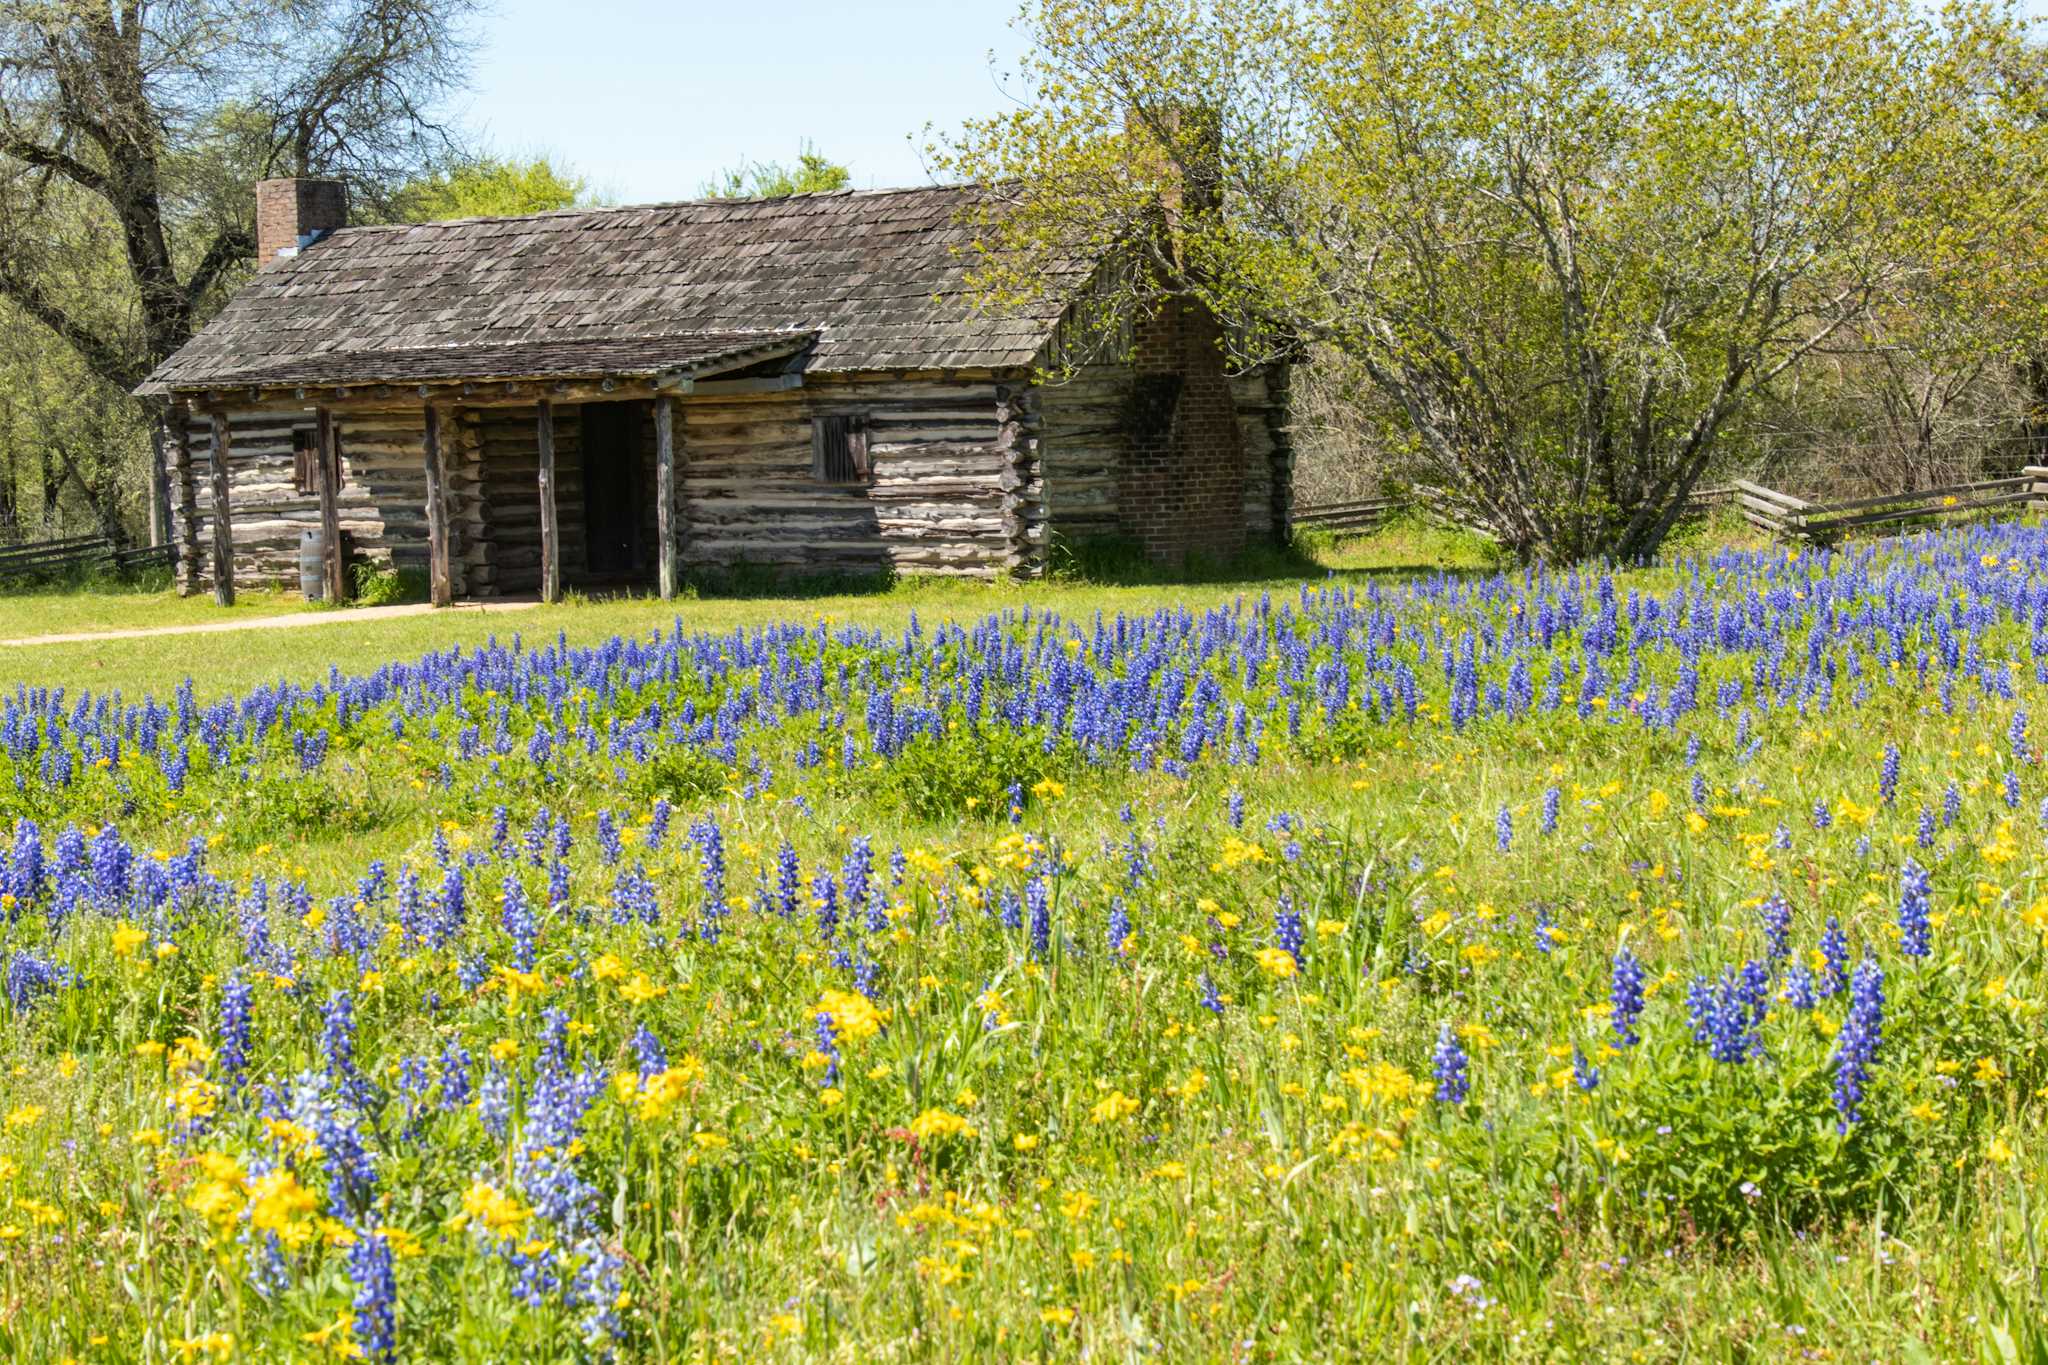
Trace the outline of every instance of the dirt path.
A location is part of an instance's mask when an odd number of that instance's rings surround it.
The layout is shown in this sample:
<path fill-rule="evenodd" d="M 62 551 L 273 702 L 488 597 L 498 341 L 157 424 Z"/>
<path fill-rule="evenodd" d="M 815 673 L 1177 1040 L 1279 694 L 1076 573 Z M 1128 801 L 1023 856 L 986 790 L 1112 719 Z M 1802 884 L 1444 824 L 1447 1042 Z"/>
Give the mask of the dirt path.
<path fill-rule="evenodd" d="M 52 645 L 166 636 L 318 627 L 389 619 L 434 613 L 481 613 L 526 610 L 538 605 L 536 601 L 510 601 L 482 603 L 470 602 L 439 609 L 423 603 L 309 612 L 206 623 L 51 634 L 0 640 L 0 647 Z"/>

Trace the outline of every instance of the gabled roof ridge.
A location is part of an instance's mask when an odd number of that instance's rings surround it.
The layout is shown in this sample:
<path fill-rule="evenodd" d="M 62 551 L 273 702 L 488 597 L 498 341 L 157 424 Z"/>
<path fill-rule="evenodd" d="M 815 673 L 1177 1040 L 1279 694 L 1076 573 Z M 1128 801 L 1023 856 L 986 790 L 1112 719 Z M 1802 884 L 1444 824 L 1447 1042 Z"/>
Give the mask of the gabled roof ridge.
<path fill-rule="evenodd" d="M 525 222 L 561 218 L 587 217 L 688 208 L 723 207 L 748 207 L 784 204 L 801 200 L 825 200 L 976 191 L 980 186 L 975 181 L 943 184 L 801 192 L 776 196 L 716 196 L 626 204 L 587 205 L 509 215 L 482 215 L 408 223 L 362 224 L 333 230 L 328 237 L 344 233 L 399 232 L 475 225 Z"/>

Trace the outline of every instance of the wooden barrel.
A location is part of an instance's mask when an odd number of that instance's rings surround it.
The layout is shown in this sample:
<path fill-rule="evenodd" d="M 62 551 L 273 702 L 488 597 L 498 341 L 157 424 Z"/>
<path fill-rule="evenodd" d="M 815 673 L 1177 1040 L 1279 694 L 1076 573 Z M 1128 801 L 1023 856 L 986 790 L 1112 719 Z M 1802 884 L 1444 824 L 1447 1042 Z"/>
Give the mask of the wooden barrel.
<path fill-rule="evenodd" d="M 299 552 L 299 576 L 302 595 L 308 601 L 322 601 L 325 592 L 324 537 L 318 525 L 301 532 Z"/>

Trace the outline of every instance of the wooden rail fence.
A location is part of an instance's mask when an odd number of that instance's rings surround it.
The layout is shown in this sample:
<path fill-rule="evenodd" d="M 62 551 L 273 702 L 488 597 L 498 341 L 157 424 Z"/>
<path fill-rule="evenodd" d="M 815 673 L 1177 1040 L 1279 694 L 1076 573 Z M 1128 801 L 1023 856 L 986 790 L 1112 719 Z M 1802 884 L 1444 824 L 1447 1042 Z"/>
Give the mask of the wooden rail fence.
<path fill-rule="evenodd" d="M 1961 515 L 2002 507 L 2022 505 L 2034 510 L 2048 505 L 2048 467 L 2028 467 L 2016 476 L 1976 481 L 1902 493 L 1859 498 L 1824 504 L 1811 502 L 1742 479 L 1735 482 L 1735 490 L 1744 518 L 1752 525 L 1780 537 L 1818 544 L 1832 542 L 1850 529 L 1922 518 Z"/>
<path fill-rule="evenodd" d="M 1380 497 L 1328 503 L 1295 506 L 1291 514 L 1293 525 L 1300 528 L 1316 527 L 1342 531 L 1369 529 L 1395 513 L 1428 504 L 1420 500 Z M 1699 509 L 1727 504 L 1735 500 L 1738 489 L 1731 485 L 1696 489 L 1687 501 L 1692 508 Z"/>
<path fill-rule="evenodd" d="M 47 577 L 92 567 L 105 566 L 124 572 L 153 564 L 171 565 L 175 547 L 169 544 L 123 549 L 104 536 L 79 536 L 0 547 L 0 579 Z"/>

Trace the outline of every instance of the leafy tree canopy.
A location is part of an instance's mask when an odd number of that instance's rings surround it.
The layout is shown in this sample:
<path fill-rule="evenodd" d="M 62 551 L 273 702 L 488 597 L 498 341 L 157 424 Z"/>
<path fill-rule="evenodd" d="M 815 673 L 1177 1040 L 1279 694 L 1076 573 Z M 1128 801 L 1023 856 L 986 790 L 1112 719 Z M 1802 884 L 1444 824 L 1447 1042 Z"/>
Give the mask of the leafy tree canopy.
<path fill-rule="evenodd" d="M 1986 276 L 1979 269 L 2033 236 L 2048 157 L 2021 71 L 2034 70 L 2024 22 L 2007 6 L 1964 0 L 1938 11 L 1895 0 L 1031 0 L 1017 109 L 967 126 L 931 149 L 941 170 L 1008 189 L 980 221 L 980 289 L 995 302 L 1026 297 L 1049 258 L 1105 250 L 1124 265 L 1098 283 L 1103 315 L 1114 319 L 1173 294 L 1197 296 L 1224 317 L 1245 363 L 1325 346 L 1357 368 L 1396 416 L 1415 480 L 1526 557 L 1646 553 L 1660 542 L 1729 429 L 1780 378 L 1916 282 L 1954 296 L 1992 279 L 2033 289 L 2039 252 Z"/>
<path fill-rule="evenodd" d="M 795 164 L 745 162 L 721 173 L 718 179 L 703 185 L 699 191 L 706 198 L 770 198 L 802 193 L 827 192 L 847 188 L 851 181 L 851 170 L 819 153 L 813 145 L 804 143 Z"/>
<path fill-rule="evenodd" d="M 559 168 L 546 156 L 525 159 L 481 156 L 435 170 L 398 190 L 391 198 L 390 212 L 395 221 L 424 222 L 473 217 L 517 216 L 573 207 L 592 202 L 587 180 L 582 175 Z"/>

